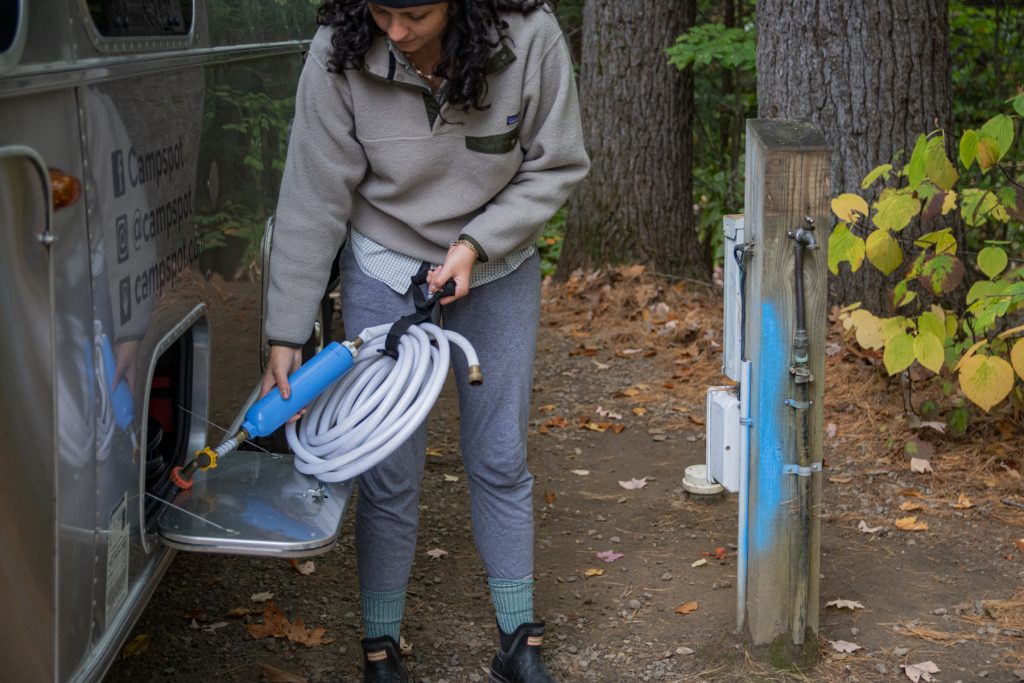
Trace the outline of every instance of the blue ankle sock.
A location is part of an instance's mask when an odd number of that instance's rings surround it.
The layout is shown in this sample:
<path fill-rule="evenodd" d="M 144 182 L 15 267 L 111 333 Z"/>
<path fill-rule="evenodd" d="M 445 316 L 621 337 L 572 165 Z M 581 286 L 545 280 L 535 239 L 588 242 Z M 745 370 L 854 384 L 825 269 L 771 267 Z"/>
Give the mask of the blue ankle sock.
<path fill-rule="evenodd" d="M 396 643 L 400 643 L 400 626 L 404 611 L 406 590 L 380 592 L 361 590 L 362 612 L 366 639 L 371 639 L 387 635 L 394 639 Z"/>
<path fill-rule="evenodd" d="M 488 584 L 495 609 L 499 627 L 504 634 L 511 634 L 519 625 L 533 621 L 533 580 L 531 576 L 523 579 L 506 579 L 488 578 Z"/>

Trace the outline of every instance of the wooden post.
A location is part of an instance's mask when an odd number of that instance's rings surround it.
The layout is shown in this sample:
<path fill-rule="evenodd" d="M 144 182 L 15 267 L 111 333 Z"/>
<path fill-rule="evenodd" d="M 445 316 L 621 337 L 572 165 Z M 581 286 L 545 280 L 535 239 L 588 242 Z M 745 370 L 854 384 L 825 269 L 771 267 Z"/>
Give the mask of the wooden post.
<path fill-rule="evenodd" d="M 813 124 L 779 120 L 751 120 L 747 121 L 745 207 L 746 239 L 755 243 L 746 281 L 746 356 L 753 363 L 750 387 L 751 414 L 746 623 L 755 645 L 779 644 L 796 646 L 796 654 L 817 650 L 820 555 L 821 469 L 807 477 L 783 471 L 800 462 L 800 434 L 806 432 L 810 463 L 821 463 L 824 350 L 827 304 L 827 245 L 830 223 L 830 151 L 822 135 Z M 795 263 L 795 239 L 788 234 L 806 226 L 805 217 L 814 218 L 817 250 L 803 250 L 805 325 L 809 340 L 808 369 L 813 377 L 804 393 L 793 380 L 793 342 L 796 328 Z M 799 513 L 800 484 L 807 483 L 808 526 L 805 536 Z M 806 412 L 806 431 L 798 429 L 801 408 L 787 405 L 786 400 L 812 402 Z M 806 561 L 807 573 L 801 573 L 801 557 Z M 800 603 L 806 603 L 806 612 L 801 615 Z M 800 551 L 806 537 L 806 554 Z"/>

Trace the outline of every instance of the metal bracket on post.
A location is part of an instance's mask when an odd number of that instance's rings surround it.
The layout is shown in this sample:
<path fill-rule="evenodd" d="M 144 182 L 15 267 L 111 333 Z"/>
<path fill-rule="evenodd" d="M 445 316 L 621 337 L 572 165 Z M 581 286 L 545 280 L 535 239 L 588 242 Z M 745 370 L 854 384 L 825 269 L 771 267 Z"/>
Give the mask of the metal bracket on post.
<path fill-rule="evenodd" d="M 816 462 L 811 464 L 807 467 L 802 467 L 796 464 L 787 464 L 783 466 L 783 474 L 791 474 L 802 477 L 809 477 L 816 473 L 820 473 L 822 470 L 822 462 Z"/>
<path fill-rule="evenodd" d="M 806 410 L 810 409 L 813 405 L 813 401 L 808 401 L 804 402 L 793 399 L 786 399 L 784 403 L 788 406 L 797 410 Z"/>

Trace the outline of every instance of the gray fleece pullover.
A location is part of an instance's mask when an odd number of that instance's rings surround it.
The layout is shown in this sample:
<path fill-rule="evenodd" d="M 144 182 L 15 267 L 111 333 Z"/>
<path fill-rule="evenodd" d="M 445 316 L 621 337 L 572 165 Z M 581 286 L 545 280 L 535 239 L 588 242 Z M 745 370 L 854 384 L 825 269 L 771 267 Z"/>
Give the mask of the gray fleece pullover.
<path fill-rule="evenodd" d="M 568 51 L 556 20 L 547 10 L 527 14 L 505 13 L 508 39 L 494 51 L 487 65 L 487 110 L 466 112 L 444 105 L 439 108 L 427 85 L 398 67 L 384 37 L 376 38 L 367 53 L 363 71 L 327 72 L 331 30 L 322 26 L 313 40 L 298 86 L 295 116 L 278 205 L 270 265 L 266 329 L 268 339 L 300 345 L 308 337 L 334 258 L 342 244 L 349 221 L 371 239 L 400 253 L 434 263 L 443 263 L 450 243 L 462 235 L 478 245 L 482 260 L 500 258 L 532 242 L 590 168 L 583 141 L 576 87 Z"/>

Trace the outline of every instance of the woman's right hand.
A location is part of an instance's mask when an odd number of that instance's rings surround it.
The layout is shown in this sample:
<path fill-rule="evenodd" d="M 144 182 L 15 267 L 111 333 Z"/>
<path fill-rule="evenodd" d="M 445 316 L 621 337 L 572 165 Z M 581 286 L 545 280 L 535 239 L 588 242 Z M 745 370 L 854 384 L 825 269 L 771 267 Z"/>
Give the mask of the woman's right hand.
<path fill-rule="evenodd" d="M 288 376 L 297 370 L 302 364 L 302 352 L 300 348 L 293 348 L 285 346 L 275 345 L 270 347 L 270 352 L 265 372 L 261 383 L 260 398 L 269 393 L 275 386 L 279 388 L 282 397 L 286 400 L 290 397 L 290 386 L 288 380 Z M 288 422 L 294 422 L 305 413 L 305 408 L 290 418 Z"/>

